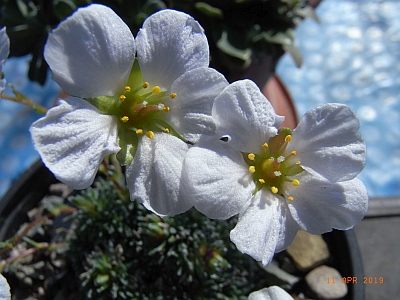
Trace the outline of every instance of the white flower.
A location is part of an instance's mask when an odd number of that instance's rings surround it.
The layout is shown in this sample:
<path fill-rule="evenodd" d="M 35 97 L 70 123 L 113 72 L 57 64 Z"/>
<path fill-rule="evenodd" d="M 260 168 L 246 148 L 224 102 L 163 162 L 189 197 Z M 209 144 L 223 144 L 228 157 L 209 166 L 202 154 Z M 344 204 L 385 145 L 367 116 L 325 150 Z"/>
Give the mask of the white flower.
<path fill-rule="evenodd" d="M 5 89 L 6 81 L 4 78 L 3 70 L 5 62 L 8 57 L 9 53 L 10 44 L 8 36 L 6 32 L 6 27 L 3 27 L 0 31 L 0 96 L 4 89 Z"/>
<path fill-rule="evenodd" d="M 253 292 L 249 295 L 248 300 L 293 300 L 293 297 L 292 297 L 284 290 L 278 286 L 272 286 L 268 288 L 264 288 L 258 291 Z"/>
<path fill-rule="evenodd" d="M 11 299 L 10 288 L 6 279 L 1 273 L 0 276 L 0 300 L 7 300 Z"/>
<path fill-rule="evenodd" d="M 212 134 L 216 128 L 211 117 L 212 103 L 217 94 L 227 85 L 225 78 L 215 70 L 208 68 L 209 52 L 207 40 L 202 28 L 194 19 L 183 13 L 170 10 L 161 11 L 149 17 L 135 39 L 126 24 L 108 7 L 94 4 L 80 9 L 58 26 L 50 35 L 46 45 L 44 54 L 52 72 L 53 78 L 67 93 L 74 96 L 60 101 L 60 106 L 50 109 L 46 116 L 32 125 L 31 130 L 34 143 L 44 162 L 57 178 L 77 189 L 87 188 L 92 183 L 102 158 L 111 153 L 115 153 L 122 164 L 127 165 L 127 182 L 133 199 L 137 199 L 150 209 L 161 215 L 173 215 L 189 209 L 193 204 L 179 196 L 180 176 L 184 154 L 188 149 L 187 141 L 194 143 L 204 134 Z"/>
<path fill-rule="evenodd" d="M 266 264 L 270 262 L 274 253 L 284 250 L 292 241 L 299 228 L 303 229 L 313 234 L 319 234 L 330 231 L 334 228 L 343 230 L 348 229 L 363 218 L 367 208 L 368 198 L 364 185 L 355 177 L 363 168 L 365 161 L 365 145 L 358 130 L 359 123 L 353 112 L 346 105 L 336 104 L 328 104 L 320 106 L 306 113 L 300 121 L 297 128 L 292 131 L 288 128 L 277 131 L 275 127 L 283 120 L 276 116 L 271 106 L 255 84 L 249 81 L 241 81 L 230 85 L 215 99 L 213 111 L 219 134 L 216 139 L 203 141 L 189 150 L 185 159 L 182 179 L 185 189 L 193 197 L 196 208 L 211 218 L 226 219 L 240 212 L 239 219 L 230 236 L 239 250 Z"/>

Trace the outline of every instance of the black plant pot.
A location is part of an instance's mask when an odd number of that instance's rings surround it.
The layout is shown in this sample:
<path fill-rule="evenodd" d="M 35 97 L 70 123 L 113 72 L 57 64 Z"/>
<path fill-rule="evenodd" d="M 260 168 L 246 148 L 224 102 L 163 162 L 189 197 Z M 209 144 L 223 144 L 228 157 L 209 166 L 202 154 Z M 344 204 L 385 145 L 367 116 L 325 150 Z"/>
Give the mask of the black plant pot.
<path fill-rule="evenodd" d="M 33 208 L 48 194 L 50 185 L 59 182 L 49 170 L 44 165 L 40 159 L 20 177 L 12 186 L 0 201 L 0 242 L 15 235 L 21 224 L 28 221 L 27 212 Z M 328 263 L 338 270 L 343 277 L 357 277 L 359 284 L 348 284 L 348 293 L 344 300 L 360 300 L 364 299 L 364 287 L 362 283 L 363 275 L 363 268 L 359 250 L 355 235 L 353 230 L 343 231 L 334 231 L 322 235 L 327 244 L 331 254 L 331 259 Z"/>

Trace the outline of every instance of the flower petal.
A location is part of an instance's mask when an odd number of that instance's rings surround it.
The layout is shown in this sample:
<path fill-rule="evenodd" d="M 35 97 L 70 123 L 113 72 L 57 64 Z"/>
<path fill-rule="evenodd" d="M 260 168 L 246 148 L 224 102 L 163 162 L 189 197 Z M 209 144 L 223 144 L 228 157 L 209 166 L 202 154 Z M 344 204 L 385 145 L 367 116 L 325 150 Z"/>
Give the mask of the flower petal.
<path fill-rule="evenodd" d="M 145 20 L 143 27 L 139 32 L 136 39 L 137 43 L 137 54 L 140 67 L 143 73 L 143 78 L 152 85 L 158 85 L 168 90 L 174 81 L 184 73 L 190 70 L 201 67 L 207 67 L 209 64 L 209 51 L 207 39 L 201 26 L 190 16 L 184 13 L 172 10 L 163 10 L 154 14 Z"/>
<path fill-rule="evenodd" d="M 0 30 L 0 94 L 5 89 L 6 81 L 3 77 L 2 70 L 3 72 L 4 65 L 8 57 L 10 44 L 8 36 L 6 32 L 6 27 L 5 27 Z"/>
<path fill-rule="evenodd" d="M 331 182 L 322 177 L 319 177 L 303 172 L 298 179 L 301 183 L 300 187 L 288 186 L 288 191 L 295 199 L 288 204 L 291 213 L 293 217 L 302 229 L 312 234 L 320 234 L 332 231 L 332 229 L 346 230 L 352 228 L 354 225 L 362 220 L 367 210 L 368 204 L 368 197 L 366 189 L 363 183 L 357 179 L 336 183 Z"/>
<path fill-rule="evenodd" d="M 184 191 L 194 202 L 194 207 L 210 218 L 217 219 L 227 219 L 238 213 L 245 202 L 249 200 L 255 188 L 254 183 L 244 161 L 241 153 L 234 150 L 222 141 L 217 140 L 208 142 L 200 142 L 198 147 L 192 147 L 186 155 L 182 175 L 182 186 Z"/>
<path fill-rule="evenodd" d="M 315 108 L 306 113 L 300 121 L 297 127 L 293 132 L 293 141 L 288 146 L 297 151 L 298 158 L 304 167 L 312 169 L 333 182 L 348 180 L 353 178 L 361 171 L 365 164 L 366 150 L 365 144 L 359 132 L 359 121 L 348 106 L 341 104 L 326 104 Z"/>
<path fill-rule="evenodd" d="M 263 95 L 255 83 L 249 80 L 242 80 L 230 84 L 215 100 L 212 114 L 215 120 L 217 127 L 217 134 L 221 137 L 225 135 L 231 137 L 229 143 L 233 148 L 242 152 L 252 152 L 257 153 L 263 143 L 276 134 L 277 130 L 274 126 L 276 115 L 270 103 Z"/>
<path fill-rule="evenodd" d="M 293 298 L 284 290 L 278 286 L 272 286 L 268 288 L 264 288 L 258 291 L 253 292 L 249 295 L 248 300 L 293 300 Z"/>
<path fill-rule="evenodd" d="M 156 133 L 154 138 L 150 139 L 144 136 L 141 139 L 133 161 L 127 168 L 126 172 L 128 188 L 130 189 L 131 199 L 140 201 L 147 208 L 157 214 L 163 216 L 172 216 L 186 211 L 192 207 L 192 203 L 182 196 L 179 192 L 183 158 L 188 149 L 187 144 L 175 137 L 168 134 L 160 133 Z"/>
<path fill-rule="evenodd" d="M 299 227 L 294 221 L 289 212 L 287 205 L 267 190 L 264 189 L 254 195 L 251 201 L 241 211 L 237 225 L 230 233 L 230 237 L 232 241 L 240 251 L 251 256 L 257 261 L 261 261 L 263 265 L 267 265 L 272 259 L 275 252 L 283 251 L 293 240 L 297 232 Z"/>
<path fill-rule="evenodd" d="M 103 115 L 93 106 L 83 99 L 71 97 L 65 100 L 60 100 L 59 105 L 49 110 L 46 116 L 33 123 L 30 130 L 35 147 L 40 154 L 44 163 L 55 175 L 59 180 L 71 186 L 76 189 L 82 189 L 86 188 L 92 184 L 100 164 L 104 157 L 112 153 L 117 153 L 120 149 L 117 143 L 117 125 L 112 116 Z"/>
<path fill-rule="evenodd" d="M 93 4 L 87 7 L 78 9 L 73 15 L 61 23 L 49 36 L 44 53 L 45 58 L 51 69 L 53 78 L 65 92 L 78 97 L 92 97 L 108 95 L 113 95 L 123 88 L 127 81 L 133 64 L 135 52 L 135 45 L 133 36 L 127 25 L 109 8 L 105 6 Z"/>
<path fill-rule="evenodd" d="M 11 298 L 10 287 L 5 277 L 1 274 L 0 275 L 0 300 L 10 300 Z"/>
<path fill-rule="evenodd" d="M 215 70 L 210 68 L 199 68 L 185 73 L 172 84 L 171 91 L 177 94 L 176 98 L 168 100 L 164 103 L 172 108 L 166 115 L 166 121 L 173 126 L 176 131 L 186 139 L 194 143 L 198 142 L 201 135 L 211 135 L 215 133 L 215 125 L 211 116 L 212 106 L 216 97 L 228 84 L 224 76 Z"/>

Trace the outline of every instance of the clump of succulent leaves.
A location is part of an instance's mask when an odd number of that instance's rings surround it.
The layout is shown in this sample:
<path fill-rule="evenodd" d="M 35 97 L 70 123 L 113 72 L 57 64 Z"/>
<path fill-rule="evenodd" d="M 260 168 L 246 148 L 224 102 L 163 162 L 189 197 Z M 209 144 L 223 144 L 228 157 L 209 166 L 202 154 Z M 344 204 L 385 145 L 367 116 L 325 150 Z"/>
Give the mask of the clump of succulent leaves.
<path fill-rule="evenodd" d="M 105 0 L 101 1 L 81 0 L 3 0 L 0 5 L 2 16 L 0 20 L 0 28 L 7 25 L 7 33 L 11 42 L 10 57 L 32 54 L 28 74 L 29 78 L 42 84 L 46 81 L 48 67 L 43 57 L 43 49 L 49 32 L 78 8 L 93 3 L 100 3 L 108 6 L 116 12 L 128 25 L 134 36 L 148 16 L 162 9 L 169 8 L 180 10 L 188 13 L 198 20 L 205 30 L 211 49 L 211 65 L 230 79 L 237 79 L 230 75 L 244 70 L 253 62 L 257 62 L 263 54 L 271 55 L 275 61 L 286 51 L 290 53 L 298 65 L 301 64 L 301 55 L 294 43 L 294 28 L 300 21 L 306 17 L 318 19 L 306 0 L 206 0 L 202 1 L 186 0 L 139 0 L 135 1 L 125 0 Z"/>
<path fill-rule="evenodd" d="M 223 221 L 210 219 L 195 210 L 173 217 L 162 218 L 152 213 L 136 201 L 129 200 L 129 194 L 123 183 L 123 176 L 117 164 L 103 164 L 99 176 L 92 187 L 70 197 L 63 203 L 52 201 L 52 197 L 44 199 L 43 207 L 37 208 L 33 214 L 37 218 L 25 226 L 16 236 L 2 244 L 4 252 L 11 251 L 14 258 L 2 257 L 2 263 L 8 262 L 8 266 L 2 265 L 3 272 L 12 286 L 19 286 L 18 292 L 31 290 L 34 297 L 49 299 L 63 293 L 77 299 L 247 299 L 248 294 L 263 287 L 268 286 L 266 273 L 254 260 L 238 251 L 229 239 L 229 232 L 233 228 L 235 220 Z M 37 210 L 42 211 L 38 217 Z"/>

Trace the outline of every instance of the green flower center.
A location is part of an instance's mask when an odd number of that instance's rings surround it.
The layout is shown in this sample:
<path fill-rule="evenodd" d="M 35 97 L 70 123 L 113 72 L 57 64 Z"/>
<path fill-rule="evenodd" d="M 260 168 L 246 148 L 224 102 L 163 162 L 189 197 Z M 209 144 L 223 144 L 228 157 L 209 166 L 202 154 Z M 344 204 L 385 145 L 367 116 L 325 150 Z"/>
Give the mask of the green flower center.
<path fill-rule="evenodd" d="M 288 128 L 284 128 L 279 130 L 277 135 L 269 139 L 269 141 L 260 146 L 260 153 L 256 154 L 252 153 L 243 153 L 243 156 L 246 162 L 249 166 L 248 170 L 252 174 L 256 187 L 254 194 L 263 188 L 269 189 L 272 193 L 280 195 L 289 200 L 294 200 L 293 196 L 287 194 L 285 190 L 285 184 L 289 183 L 295 186 L 300 186 L 300 182 L 295 176 L 304 171 L 300 162 L 296 159 L 297 151 L 287 151 L 287 145 L 292 141 L 292 131 Z"/>
<path fill-rule="evenodd" d="M 140 87 L 133 89 L 129 86 L 124 87 L 124 93 L 119 96 L 119 101 L 118 110 L 116 114 L 123 126 L 139 135 L 144 134 L 150 138 L 154 138 L 154 131 L 161 131 L 166 133 L 170 133 L 170 129 L 162 119 L 162 116 L 159 116 L 160 113 L 165 113 L 170 111 L 170 107 L 165 105 L 164 102 L 166 97 L 167 91 L 162 91 L 160 87 L 156 85 L 151 88 L 148 82 L 143 82 Z M 176 93 L 170 93 L 169 96 L 172 99 L 176 97 Z"/>
<path fill-rule="evenodd" d="M 143 81 L 142 74 L 137 59 L 133 64 L 131 73 L 126 86 L 121 88 L 121 92 L 113 96 L 103 96 L 86 99 L 103 113 L 109 115 L 115 116 L 118 124 L 118 142 L 121 149 L 117 156 L 121 164 L 127 164 L 132 161 L 136 151 L 139 140 L 141 136 L 145 136 L 151 139 L 155 137 L 155 132 L 169 133 L 183 140 L 183 138 L 165 121 L 163 114 L 170 112 L 170 107 L 165 104 L 168 99 L 174 99 L 178 94 L 170 92 L 157 85 L 152 85 L 151 83 Z"/>

